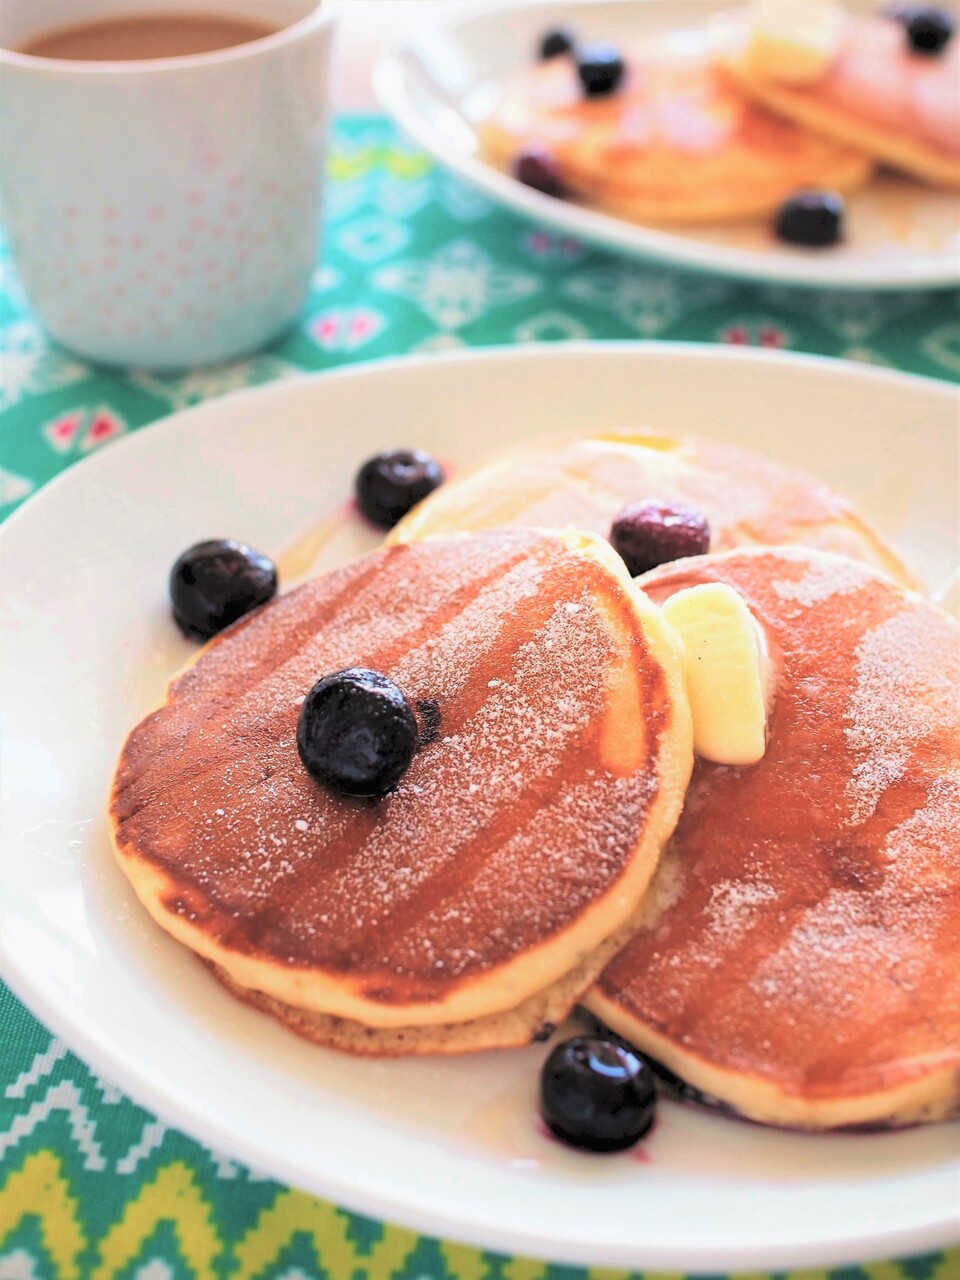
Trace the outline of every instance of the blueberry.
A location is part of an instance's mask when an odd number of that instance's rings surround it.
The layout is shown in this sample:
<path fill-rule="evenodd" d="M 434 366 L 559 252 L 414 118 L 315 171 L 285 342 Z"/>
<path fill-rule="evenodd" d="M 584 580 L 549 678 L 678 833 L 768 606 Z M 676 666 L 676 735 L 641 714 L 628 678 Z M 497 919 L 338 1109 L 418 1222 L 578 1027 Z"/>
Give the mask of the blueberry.
<path fill-rule="evenodd" d="M 648 1064 L 625 1046 L 603 1038 L 583 1036 L 559 1044 L 547 1058 L 541 1073 L 540 1097 L 542 1118 L 554 1135 L 569 1145 L 588 1150 L 602 1152 L 621 1150 L 634 1144 L 649 1131 L 653 1123 L 656 1101 L 654 1077 Z"/>
<path fill-rule="evenodd" d="M 302 704 L 297 727 L 297 748 L 302 764 L 316 781 L 333 791 L 350 796 L 381 796 L 392 790 L 409 766 L 418 748 L 419 729 L 414 710 L 400 688 L 383 674 L 363 668 L 349 668 L 325 676 L 313 686 Z"/>
<path fill-rule="evenodd" d="M 845 209 L 845 202 L 838 193 L 812 190 L 798 193 L 786 201 L 778 213 L 775 228 L 778 237 L 788 243 L 810 247 L 825 247 L 834 245 L 842 240 Z"/>
<path fill-rule="evenodd" d="M 707 553 L 710 545 L 710 529 L 705 517 L 696 509 L 677 503 L 672 504 L 655 501 L 645 501 L 628 505 L 621 511 L 612 524 L 609 541 L 623 559 L 631 575 L 636 576 L 667 562 L 682 558 Z"/>
<path fill-rule="evenodd" d="M 956 25 L 954 15 L 943 9 L 935 6 L 895 5 L 888 12 L 888 16 L 902 23 L 905 28 L 911 50 L 922 55 L 939 55 L 953 38 Z"/>
<path fill-rule="evenodd" d="M 591 97 L 605 96 L 613 93 L 618 87 L 625 72 L 625 64 L 623 58 L 614 46 L 607 44 L 593 44 L 579 48 L 577 59 L 577 70 L 586 96 Z"/>
<path fill-rule="evenodd" d="M 568 29 L 556 28 L 550 30 L 544 34 L 540 42 L 538 51 L 540 60 L 549 60 L 561 55 L 571 52 L 574 47 L 575 41 L 573 35 Z"/>
<path fill-rule="evenodd" d="M 418 503 L 442 483 L 445 477 L 439 465 L 428 453 L 418 450 L 396 449 L 383 452 L 365 462 L 357 474 L 355 484 L 356 497 L 361 511 L 373 523 L 385 529 L 391 528 Z"/>
<path fill-rule="evenodd" d="M 181 554 L 170 572 L 169 588 L 175 622 L 186 635 L 203 640 L 209 639 L 252 610 L 268 602 L 276 594 L 278 583 L 277 569 L 272 560 L 244 544 L 231 539 L 218 539 L 197 543 Z"/>
<path fill-rule="evenodd" d="M 547 195 L 560 198 L 568 194 L 560 175 L 556 160 L 549 151 L 541 147 L 529 147 L 519 153 L 514 164 L 514 174 L 520 182 Z"/>

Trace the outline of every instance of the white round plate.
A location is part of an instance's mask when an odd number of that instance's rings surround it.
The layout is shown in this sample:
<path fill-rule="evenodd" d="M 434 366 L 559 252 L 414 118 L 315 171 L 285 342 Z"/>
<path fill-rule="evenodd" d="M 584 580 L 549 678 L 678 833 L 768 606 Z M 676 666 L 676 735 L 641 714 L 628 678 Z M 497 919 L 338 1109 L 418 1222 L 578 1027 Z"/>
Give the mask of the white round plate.
<path fill-rule="evenodd" d="M 471 15 L 413 34 L 403 48 L 379 62 L 373 82 L 381 102 L 407 134 L 444 165 L 506 205 L 584 241 L 697 270 L 771 282 L 833 288 L 940 288 L 960 285 L 960 233 L 957 195 L 889 174 L 878 176 L 849 201 L 847 242 L 838 248 L 812 251 L 787 247 L 775 240 L 765 220 L 710 227 L 661 230 L 631 222 L 534 191 L 480 159 L 477 126 L 495 101 L 499 82 L 530 59 L 545 28 L 566 25 L 590 38 L 629 45 L 645 38 L 675 32 L 703 32 L 713 15 L 735 6 L 737 0 L 582 0 L 578 3 L 487 4 Z M 847 0 L 852 9 L 876 10 L 876 0 Z"/>
<path fill-rule="evenodd" d="M 287 578 L 313 561 L 326 564 L 374 543 L 346 502 L 358 462 L 384 447 L 405 443 L 431 450 L 455 468 L 508 441 L 534 433 L 627 425 L 698 432 L 755 447 L 816 472 L 854 497 L 934 585 L 948 579 L 957 555 L 958 396 L 946 385 L 819 360 L 673 345 L 602 344 L 517 349 L 375 364 L 284 382 L 215 400 L 130 437 L 62 475 L 10 519 L 0 534 L 3 695 L 0 914 L 2 972 L 16 994 L 83 1058 L 142 1103 L 207 1144 L 278 1178 L 368 1214 L 497 1250 L 576 1263 L 697 1271 L 815 1265 L 898 1255 L 942 1245 L 957 1236 L 958 1127 L 942 1126 L 895 1134 L 814 1137 L 771 1131 L 664 1102 L 656 1130 L 639 1152 L 601 1159 L 564 1150 L 537 1131 L 534 1096 L 544 1047 L 444 1060 L 359 1061 L 310 1046 L 232 999 L 142 911 L 112 857 L 103 812 L 115 758 L 126 732 L 159 698 L 166 680 L 193 650 L 172 627 L 165 596 L 168 567 L 182 548 L 203 537 L 233 534 L 281 558 Z"/>

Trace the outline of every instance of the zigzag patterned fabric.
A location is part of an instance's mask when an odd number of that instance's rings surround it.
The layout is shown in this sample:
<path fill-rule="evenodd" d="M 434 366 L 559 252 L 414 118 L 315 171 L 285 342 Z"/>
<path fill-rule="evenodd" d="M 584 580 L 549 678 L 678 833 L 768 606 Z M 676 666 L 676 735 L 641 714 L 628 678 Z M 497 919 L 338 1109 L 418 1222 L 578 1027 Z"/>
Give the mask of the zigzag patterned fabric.
<path fill-rule="evenodd" d="M 642 1276 L 602 1269 L 586 1270 L 503 1256 L 423 1237 L 405 1229 L 371 1221 L 261 1177 L 172 1130 L 101 1081 L 22 1010 L 9 992 L 0 985 L 0 1026 L 4 1031 L 4 1087 L 0 1111 L 0 1280 L 349 1280 L 644 1280 Z M 956 1280 L 960 1273 L 959 1250 L 899 1261 L 833 1269 L 796 1271 L 772 1280 Z M 676 1273 L 645 1280 L 691 1280 Z"/>
<path fill-rule="evenodd" d="M 326 255 L 300 326 L 273 350 L 238 364 L 169 378 L 95 371 L 47 342 L 32 316 L 0 251 L 0 342 L 4 351 L 0 391 L 0 512 L 4 515 L 71 462 L 172 411 L 224 392 L 293 374 L 389 354 L 509 342 L 626 338 L 680 339 L 796 349 L 873 362 L 960 382 L 960 293 L 888 295 L 791 291 L 703 279 L 617 258 L 524 222 L 438 170 L 377 117 L 340 120 L 332 153 Z M 167 1127 L 90 1072 L 0 985 L 0 1280 L 642 1280 L 623 1272 L 579 1269 L 496 1255 L 365 1219 L 263 1178 Z M 775 1280 L 960 1280 L 960 1249 L 919 1258 L 778 1276 Z"/>

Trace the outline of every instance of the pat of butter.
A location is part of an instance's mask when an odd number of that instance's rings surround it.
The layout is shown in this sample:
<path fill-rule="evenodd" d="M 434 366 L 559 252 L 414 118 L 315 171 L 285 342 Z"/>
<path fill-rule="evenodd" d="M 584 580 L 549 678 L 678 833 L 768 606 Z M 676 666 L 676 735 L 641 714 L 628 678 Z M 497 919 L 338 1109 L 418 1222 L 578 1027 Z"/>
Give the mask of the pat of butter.
<path fill-rule="evenodd" d="M 845 19 L 844 11 L 839 5 L 818 0 L 753 0 L 750 34 L 745 54 L 746 67 L 750 73 L 785 84 L 799 86 L 814 84 L 827 73 L 839 53 Z"/>
<path fill-rule="evenodd" d="M 740 595 L 725 584 L 704 584 L 679 591 L 662 605 L 662 616 L 678 634 L 683 645 L 686 683 L 692 711 L 695 753 L 705 759 L 728 765 L 752 765 L 763 757 L 766 745 L 766 698 L 768 662 L 762 632 Z"/>

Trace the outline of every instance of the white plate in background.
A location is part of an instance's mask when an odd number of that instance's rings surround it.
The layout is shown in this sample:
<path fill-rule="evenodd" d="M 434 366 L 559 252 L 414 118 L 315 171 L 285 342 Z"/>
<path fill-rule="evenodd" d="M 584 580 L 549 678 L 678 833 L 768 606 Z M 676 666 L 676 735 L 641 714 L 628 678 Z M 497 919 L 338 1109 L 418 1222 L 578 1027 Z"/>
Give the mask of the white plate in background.
<path fill-rule="evenodd" d="M 944 384 L 812 358 L 684 346 L 607 344 L 498 350 L 366 365 L 278 383 L 208 402 L 116 443 L 47 485 L 0 529 L 3 721 L 0 791 L 0 959 L 4 978 L 30 1008 L 92 1066 L 172 1124 L 263 1172 L 370 1215 L 500 1251 L 583 1264 L 704 1272 L 839 1264 L 933 1249 L 957 1239 L 960 1128 L 946 1125 L 893 1134 L 808 1136 L 770 1130 L 663 1102 L 656 1131 L 636 1155 L 598 1158 L 567 1151 L 537 1131 L 534 1100 L 544 1047 L 442 1060 L 362 1061 L 313 1047 L 228 996 L 185 950 L 154 926 L 112 860 L 104 811 L 114 760 L 127 730 L 158 700 L 166 680 L 192 651 L 170 621 L 165 595 L 168 568 L 181 549 L 202 537 L 236 535 L 291 564 L 290 547 L 310 562 L 312 531 L 334 529 L 318 560 L 328 564 L 376 541 L 345 505 L 358 463 L 390 444 L 420 445 L 457 467 L 512 439 L 536 433 L 627 425 L 657 431 L 692 431 L 750 446 L 810 469 L 848 493 L 934 586 L 948 579 L 958 555 L 958 393 Z"/>
<path fill-rule="evenodd" d="M 540 36 L 549 27 L 567 25 L 587 38 L 626 44 L 670 32 L 703 30 L 713 16 L 736 5 L 736 0 L 581 0 L 577 3 L 484 6 L 472 15 L 445 22 L 441 5 L 435 5 L 437 25 L 415 31 L 401 48 L 377 63 L 373 83 L 379 99 L 403 130 L 440 162 L 502 203 L 584 241 L 620 251 L 702 271 L 771 282 L 832 288 L 919 289 L 960 286 L 960 197 L 956 191 L 941 191 L 889 173 L 874 177 L 864 190 L 849 198 L 847 243 L 829 250 L 802 250 L 778 243 L 764 220 L 700 228 L 656 229 L 541 194 L 485 162 L 478 154 L 477 124 L 495 99 L 497 84 L 532 58 Z M 850 8 L 875 12 L 876 0 L 849 0 Z"/>

